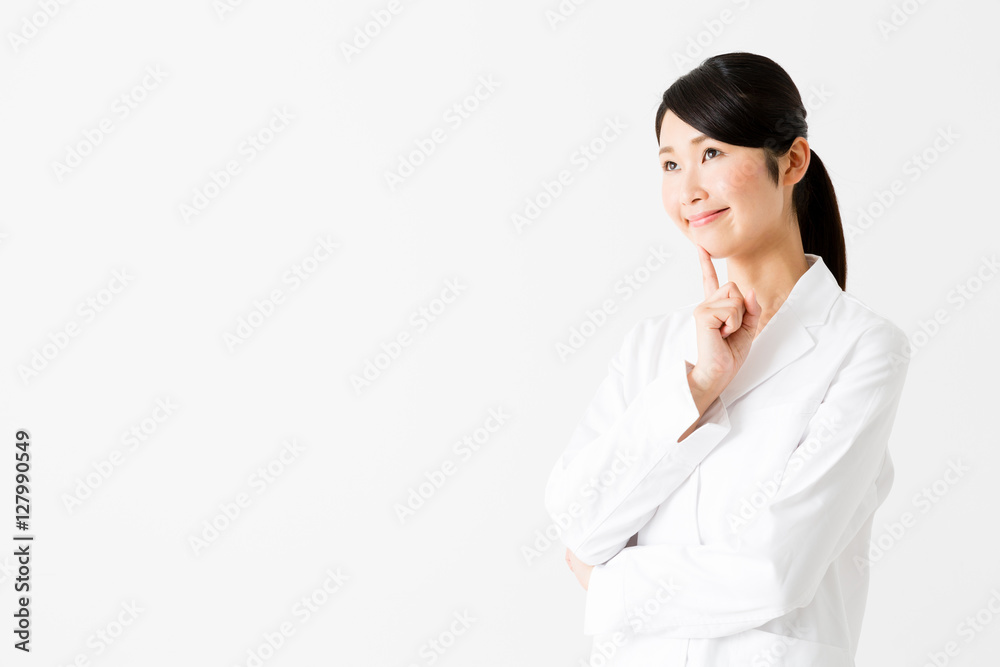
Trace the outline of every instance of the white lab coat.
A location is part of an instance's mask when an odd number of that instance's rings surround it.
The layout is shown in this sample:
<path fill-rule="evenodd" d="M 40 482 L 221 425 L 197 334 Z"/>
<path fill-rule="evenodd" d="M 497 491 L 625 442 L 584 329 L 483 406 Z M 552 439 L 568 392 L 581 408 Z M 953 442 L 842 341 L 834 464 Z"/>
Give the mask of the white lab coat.
<path fill-rule="evenodd" d="M 699 417 L 686 378 L 698 358 L 692 305 L 640 321 L 629 333 L 547 482 L 544 505 L 560 526 L 564 544 L 593 569 L 586 597 L 583 633 L 594 636 L 591 665 L 690 667 L 853 667 L 867 595 L 871 520 L 892 486 L 893 468 L 887 445 L 908 367 L 909 343 L 904 332 L 841 288 L 819 255 L 805 254 L 810 266 L 754 341 L 744 365 L 683 442 L 675 441 Z"/>

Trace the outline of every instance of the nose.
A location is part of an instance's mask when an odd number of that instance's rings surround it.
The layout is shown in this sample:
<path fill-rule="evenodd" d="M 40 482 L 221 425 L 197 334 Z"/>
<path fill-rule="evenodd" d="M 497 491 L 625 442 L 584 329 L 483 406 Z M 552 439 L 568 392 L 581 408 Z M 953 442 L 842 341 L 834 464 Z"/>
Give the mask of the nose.
<path fill-rule="evenodd" d="M 685 205 L 692 205 L 702 200 L 707 198 L 707 193 L 702 186 L 699 173 L 696 169 L 688 169 L 683 178 L 681 193 L 681 203 Z"/>

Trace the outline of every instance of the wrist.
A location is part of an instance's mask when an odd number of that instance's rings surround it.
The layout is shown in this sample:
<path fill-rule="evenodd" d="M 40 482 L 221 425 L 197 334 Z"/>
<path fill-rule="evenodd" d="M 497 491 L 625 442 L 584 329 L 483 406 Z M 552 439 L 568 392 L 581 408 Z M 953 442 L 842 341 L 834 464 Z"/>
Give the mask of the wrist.
<path fill-rule="evenodd" d="M 712 403 L 721 393 L 722 388 L 719 382 L 711 379 L 707 379 L 702 376 L 697 367 L 694 367 L 688 374 L 687 378 L 692 397 L 698 410 L 699 415 L 703 415 L 708 408 Z"/>

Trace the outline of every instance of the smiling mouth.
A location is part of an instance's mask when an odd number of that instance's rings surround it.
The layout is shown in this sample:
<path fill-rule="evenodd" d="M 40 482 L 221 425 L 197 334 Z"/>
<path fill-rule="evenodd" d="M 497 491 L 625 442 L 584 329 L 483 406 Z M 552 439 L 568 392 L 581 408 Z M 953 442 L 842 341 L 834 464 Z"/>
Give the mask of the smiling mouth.
<path fill-rule="evenodd" d="M 688 219 L 689 225 L 693 227 L 698 227 L 707 224 L 716 219 L 729 209 L 727 207 L 703 216 L 697 219 Z"/>

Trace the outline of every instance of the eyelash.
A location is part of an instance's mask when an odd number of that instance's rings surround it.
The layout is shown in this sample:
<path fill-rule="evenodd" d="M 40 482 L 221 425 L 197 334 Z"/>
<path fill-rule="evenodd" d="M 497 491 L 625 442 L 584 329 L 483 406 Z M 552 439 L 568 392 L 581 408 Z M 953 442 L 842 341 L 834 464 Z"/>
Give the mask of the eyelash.
<path fill-rule="evenodd" d="M 661 164 L 661 170 L 666 173 L 672 172 L 677 170 L 676 169 L 670 170 L 666 169 L 667 164 L 677 164 L 673 162 L 668 160 Z M 714 151 L 717 153 L 722 154 L 722 152 L 717 149 L 709 147 L 705 149 L 705 154 L 709 151 Z"/>

